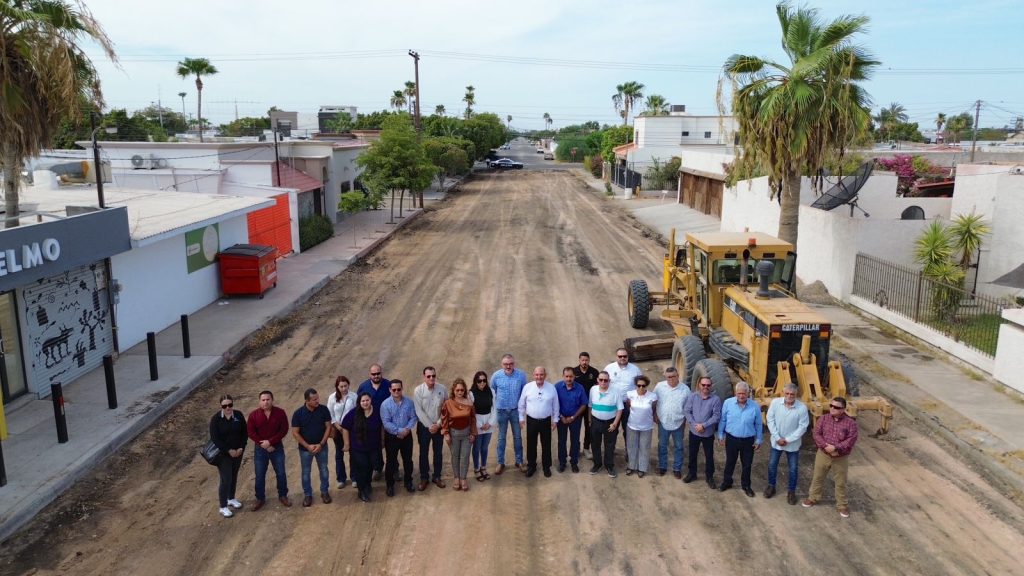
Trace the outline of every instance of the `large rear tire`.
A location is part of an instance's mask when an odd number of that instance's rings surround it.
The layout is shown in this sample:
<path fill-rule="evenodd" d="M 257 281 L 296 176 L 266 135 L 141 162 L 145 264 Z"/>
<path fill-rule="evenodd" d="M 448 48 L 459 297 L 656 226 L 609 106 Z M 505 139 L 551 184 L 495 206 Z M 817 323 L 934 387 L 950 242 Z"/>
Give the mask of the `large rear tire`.
<path fill-rule="evenodd" d="M 694 368 L 697 363 L 706 358 L 706 353 L 702 341 L 696 336 L 691 334 L 678 339 L 675 341 L 672 353 L 672 365 L 678 370 L 680 377 L 680 382 L 689 383 Z"/>
<path fill-rule="evenodd" d="M 695 392 L 699 392 L 698 382 L 705 377 L 710 378 L 712 383 L 712 392 L 721 398 L 723 401 L 733 395 L 733 388 L 727 367 L 723 362 L 717 359 L 703 359 L 696 364 L 693 370 L 691 381 L 691 389 Z"/>
<path fill-rule="evenodd" d="M 629 282 L 628 295 L 628 305 L 630 324 L 634 329 L 642 329 L 647 327 L 649 318 L 650 306 L 649 292 L 647 284 L 644 280 L 633 280 Z"/>

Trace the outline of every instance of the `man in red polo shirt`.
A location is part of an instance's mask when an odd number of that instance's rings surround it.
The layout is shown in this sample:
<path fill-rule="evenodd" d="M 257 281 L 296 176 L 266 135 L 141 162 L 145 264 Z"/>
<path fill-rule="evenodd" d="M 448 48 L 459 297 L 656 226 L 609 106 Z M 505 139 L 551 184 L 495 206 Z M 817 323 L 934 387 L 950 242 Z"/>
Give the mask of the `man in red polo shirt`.
<path fill-rule="evenodd" d="M 265 505 L 265 479 L 268 467 L 272 464 L 275 472 L 279 501 L 286 507 L 290 507 L 291 503 L 288 497 L 288 491 L 285 464 L 285 455 L 282 441 L 289 431 L 288 417 L 284 410 L 274 406 L 274 398 L 272 392 L 265 390 L 259 394 L 259 407 L 250 413 L 247 419 L 247 430 L 249 439 L 255 443 L 254 459 L 255 469 L 255 502 L 251 510 L 255 512 Z"/>
<path fill-rule="evenodd" d="M 835 486 L 837 508 L 841 517 L 848 518 L 850 514 L 846 493 L 846 486 L 849 456 L 858 438 L 858 429 L 856 421 L 845 413 L 846 401 L 844 397 L 834 397 L 829 404 L 829 414 L 819 417 L 813 430 L 813 436 L 817 449 L 812 480 L 808 497 L 802 503 L 803 507 L 812 507 L 821 499 L 824 480 L 831 469 Z"/>

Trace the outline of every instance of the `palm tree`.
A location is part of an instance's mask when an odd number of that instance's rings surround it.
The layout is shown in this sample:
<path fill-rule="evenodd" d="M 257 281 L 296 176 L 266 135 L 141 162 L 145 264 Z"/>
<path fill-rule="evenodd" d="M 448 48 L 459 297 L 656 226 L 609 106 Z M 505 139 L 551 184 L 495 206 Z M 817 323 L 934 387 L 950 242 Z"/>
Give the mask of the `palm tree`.
<path fill-rule="evenodd" d="M 181 99 L 182 101 L 183 121 L 187 123 L 187 115 L 185 109 L 185 98 L 187 94 L 186 92 L 179 92 L 178 95 Z"/>
<path fill-rule="evenodd" d="M 402 90 L 395 90 L 390 100 L 390 106 L 394 108 L 399 111 L 406 107 L 407 101 L 405 94 Z"/>
<path fill-rule="evenodd" d="M 25 158 L 34 156 L 51 143 L 62 120 L 66 118 L 77 120 L 86 108 L 101 109 L 103 104 L 98 74 L 82 46 L 82 41 L 95 41 L 111 61 L 118 61 L 112 44 L 102 28 L 85 6 L 77 2 L 71 4 L 61 0 L 22 0 L 3 2 L 0 12 L 0 104 L 0 162 L 4 175 L 6 228 L 18 227 L 20 177 Z"/>
<path fill-rule="evenodd" d="M 663 96 L 655 94 L 651 94 L 646 99 L 645 110 L 642 115 L 651 116 L 661 116 L 668 115 L 669 104 Z"/>
<path fill-rule="evenodd" d="M 444 116 L 446 111 L 444 105 L 442 104 L 438 104 L 435 108 L 435 115 L 442 116 Z"/>
<path fill-rule="evenodd" d="M 736 166 L 742 175 L 760 170 L 768 175 L 773 197 L 779 196 L 780 206 L 779 238 L 797 245 L 801 179 L 801 173 L 815 173 L 830 159 L 842 160 L 846 147 L 866 131 L 870 121 L 869 97 L 859 84 L 877 64 L 863 47 L 852 42 L 854 36 L 864 31 L 869 20 L 867 16 L 842 16 L 824 23 L 815 9 L 801 7 L 793 9 L 784 1 L 775 6 L 782 33 L 782 44 L 790 62 L 785 64 L 748 55 L 733 55 L 725 63 L 723 73 L 732 85 L 732 110 L 743 136 Z"/>
<path fill-rule="evenodd" d="M 623 125 L 626 125 L 628 121 L 629 111 L 633 108 L 633 104 L 643 99 L 642 91 L 646 87 L 641 83 L 631 81 L 616 86 L 617 92 L 612 98 L 616 111 L 621 111 L 620 113 L 623 118 Z"/>
<path fill-rule="evenodd" d="M 195 75 L 195 82 L 197 90 L 197 117 L 199 120 L 199 132 L 200 142 L 203 142 L 203 125 L 201 112 L 202 92 L 203 87 L 202 76 L 210 76 L 219 72 L 206 58 L 186 58 L 178 62 L 176 71 L 179 76 L 184 79 L 191 75 Z"/>
<path fill-rule="evenodd" d="M 510 130 L 510 125 L 513 118 L 511 115 L 507 115 L 507 126 Z"/>
<path fill-rule="evenodd" d="M 553 119 L 549 114 L 546 119 L 546 126 L 550 131 L 550 129 L 553 124 Z"/>
<path fill-rule="evenodd" d="M 465 119 L 469 119 L 472 115 L 473 111 L 472 108 L 475 104 L 475 88 L 471 85 L 466 86 L 466 92 L 463 101 L 466 102 Z"/>
<path fill-rule="evenodd" d="M 878 121 L 880 134 L 884 140 L 887 134 L 892 134 L 895 130 L 896 124 L 905 123 L 909 118 L 904 108 L 900 103 L 892 102 L 889 107 L 880 109 L 878 114 L 871 119 Z"/>
<path fill-rule="evenodd" d="M 545 128 L 546 128 L 550 125 L 551 121 L 551 117 L 549 113 L 545 112 L 542 117 L 544 121 Z"/>
<path fill-rule="evenodd" d="M 974 253 L 978 251 L 982 243 L 983 237 L 991 234 L 991 227 L 983 220 L 983 216 L 972 211 L 970 214 L 960 214 L 954 220 L 948 231 L 952 241 L 952 247 L 960 252 L 959 265 L 965 273 L 970 268 Z"/>
<path fill-rule="evenodd" d="M 403 95 L 406 96 L 408 103 L 408 110 L 410 115 L 414 114 L 413 113 L 414 100 L 416 93 L 416 86 L 415 82 L 411 81 L 405 81 L 405 87 L 403 91 Z"/>
<path fill-rule="evenodd" d="M 941 132 L 942 128 L 946 123 L 946 114 L 941 112 L 937 114 L 935 121 L 936 127 L 936 140 L 943 137 Z"/>

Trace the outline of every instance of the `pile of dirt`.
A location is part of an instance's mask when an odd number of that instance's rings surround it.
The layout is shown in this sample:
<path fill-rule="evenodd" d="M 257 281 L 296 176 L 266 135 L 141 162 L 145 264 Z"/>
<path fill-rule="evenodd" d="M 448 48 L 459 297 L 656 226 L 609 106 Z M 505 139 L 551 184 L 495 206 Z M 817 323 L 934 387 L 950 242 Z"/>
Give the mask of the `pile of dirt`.
<path fill-rule="evenodd" d="M 797 294 L 800 301 L 811 304 L 832 305 L 836 305 L 840 302 L 830 295 L 824 284 L 820 281 L 816 281 L 810 284 L 804 284 L 798 277 L 797 282 Z"/>

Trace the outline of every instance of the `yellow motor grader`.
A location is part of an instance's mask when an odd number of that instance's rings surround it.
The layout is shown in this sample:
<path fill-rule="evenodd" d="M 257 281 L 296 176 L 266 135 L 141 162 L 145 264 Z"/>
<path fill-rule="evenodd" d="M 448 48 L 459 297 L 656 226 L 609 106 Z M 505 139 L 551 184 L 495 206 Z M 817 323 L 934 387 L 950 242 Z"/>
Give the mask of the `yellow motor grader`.
<path fill-rule="evenodd" d="M 683 379 L 696 391 L 696 383 L 705 376 L 711 379 L 713 392 L 725 399 L 734 393 L 729 367 L 752 388 L 752 396 L 765 410 L 773 398 L 781 396 L 783 387 L 790 382 L 797 384 L 800 397 L 815 419 L 827 412 L 829 399 L 840 395 L 848 399 L 848 413 L 855 418 L 859 411 L 874 410 L 881 414 L 881 424 L 877 434 L 887 433 L 892 416 L 892 405 L 882 397 L 861 397 L 847 387 L 847 376 L 840 361 L 828 360 L 833 327 L 828 320 L 796 299 L 794 292 L 796 255 L 792 244 L 763 233 L 731 233 L 723 232 L 686 234 L 686 244 L 678 246 L 673 229 L 663 267 L 662 292 L 651 292 L 644 280 L 631 280 L 628 290 L 629 322 L 634 329 L 646 328 L 654 306 L 663 307 L 659 317 L 673 326 L 673 334 L 626 339 L 632 358 L 643 360 L 669 356 Z"/>

